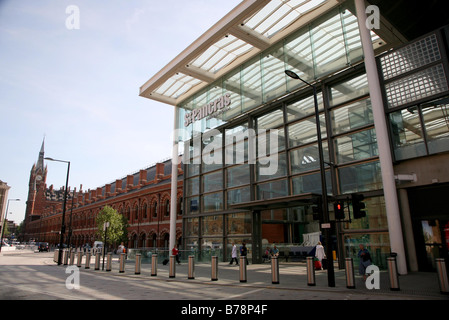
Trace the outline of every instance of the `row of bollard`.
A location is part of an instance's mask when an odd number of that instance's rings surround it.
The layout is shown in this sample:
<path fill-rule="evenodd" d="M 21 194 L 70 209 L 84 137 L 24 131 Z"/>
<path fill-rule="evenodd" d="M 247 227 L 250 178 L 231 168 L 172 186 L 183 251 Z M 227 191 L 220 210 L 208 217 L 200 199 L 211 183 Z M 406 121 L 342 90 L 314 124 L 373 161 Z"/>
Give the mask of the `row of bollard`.
<path fill-rule="evenodd" d="M 441 293 L 445 294 L 449 294 L 449 285 L 445 259 L 439 258 L 435 260 Z M 400 291 L 396 259 L 395 255 L 387 258 L 388 271 L 390 283 L 390 290 L 395 291 Z M 356 289 L 353 262 L 353 258 L 345 258 L 346 288 L 351 289 Z M 307 286 L 316 286 L 314 261 L 314 257 L 307 257 L 306 263 L 307 271 Z M 247 283 L 247 262 L 246 257 L 241 256 L 239 266 L 239 277 L 241 283 Z M 271 264 L 272 284 L 279 284 L 279 263 L 277 258 L 271 258 Z M 211 281 L 218 281 L 218 256 L 212 256 L 211 267 Z M 63 260 L 65 265 L 69 264 L 73 266 L 75 258 L 75 252 L 71 250 L 64 250 Z M 195 279 L 194 270 L 194 255 L 188 256 L 188 279 Z M 169 278 L 175 278 L 176 271 L 175 256 L 169 256 Z M 151 261 L 151 276 L 157 276 L 157 255 L 153 254 Z M 125 273 L 125 263 L 126 253 L 121 253 L 119 260 L 119 273 Z M 135 263 L 135 274 L 141 274 L 141 254 L 137 253 Z M 112 261 L 112 253 L 107 253 L 106 266 L 106 271 L 111 271 Z M 91 252 L 86 252 L 85 269 L 89 269 L 91 262 Z M 95 255 L 95 270 L 100 270 L 100 252 Z M 81 251 L 77 253 L 77 267 L 81 267 L 83 254 Z M 55 250 L 54 257 L 56 263 L 58 259 L 58 250 Z"/>

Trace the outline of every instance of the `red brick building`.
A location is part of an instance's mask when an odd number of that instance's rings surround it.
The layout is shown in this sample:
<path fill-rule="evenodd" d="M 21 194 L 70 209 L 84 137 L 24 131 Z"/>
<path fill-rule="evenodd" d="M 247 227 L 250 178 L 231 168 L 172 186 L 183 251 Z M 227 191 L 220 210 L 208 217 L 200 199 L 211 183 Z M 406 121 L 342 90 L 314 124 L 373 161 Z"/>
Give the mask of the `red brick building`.
<path fill-rule="evenodd" d="M 166 160 L 95 189 L 84 191 L 80 185 L 80 190 L 68 190 L 68 197 L 66 203 L 65 226 L 66 224 L 65 243 L 67 243 L 70 234 L 70 243 L 78 247 L 88 242 L 91 246 L 95 240 L 96 224 L 96 216 L 104 206 L 108 205 L 127 217 L 129 223 L 127 244 L 129 248 L 151 247 L 168 248 L 169 236 L 171 186 L 172 164 L 171 160 Z M 64 188 L 57 190 L 46 185 L 47 168 L 44 164 L 44 144 L 43 142 L 37 163 L 33 165 L 30 173 L 29 188 L 25 218 L 25 225 L 23 237 L 25 241 L 35 240 L 55 244 L 59 243 L 61 226 Z M 181 165 L 178 165 L 177 215 L 176 220 L 176 235 L 177 243 L 181 245 L 182 229 L 182 195 L 183 173 Z"/>

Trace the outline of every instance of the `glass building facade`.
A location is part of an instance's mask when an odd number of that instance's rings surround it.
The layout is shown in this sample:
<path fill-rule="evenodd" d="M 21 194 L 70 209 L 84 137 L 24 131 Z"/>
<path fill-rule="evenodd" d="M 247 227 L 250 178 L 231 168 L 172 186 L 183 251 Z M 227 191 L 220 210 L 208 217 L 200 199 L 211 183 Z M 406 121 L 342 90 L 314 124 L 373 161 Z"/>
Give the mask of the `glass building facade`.
<path fill-rule="evenodd" d="M 320 122 L 326 183 L 332 229 L 331 245 L 341 263 L 345 257 L 353 257 L 356 263 L 360 243 L 368 245 L 375 265 L 386 268 L 386 258 L 391 252 L 389 229 L 378 146 L 381 142 L 390 144 L 395 171 L 421 167 L 419 161 L 436 161 L 438 167 L 449 150 L 448 84 L 447 29 L 441 29 L 392 50 L 392 44 L 374 29 L 370 33 L 377 64 L 389 134 L 389 141 L 378 141 L 357 18 L 354 13 L 354 1 L 345 1 L 318 15 L 303 26 L 245 61 L 178 103 L 175 124 L 184 162 L 183 229 L 184 249 L 199 252 L 206 261 L 216 254 L 223 260 L 230 260 L 231 244 L 246 242 L 253 262 L 260 262 L 263 250 L 275 243 L 286 257 L 295 258 L 301 248 L 313 247 L 320 238 L 322 221 L 316 219 L 313 209 L 322 192 L 317 123 Z M 410 231 L 415 239 L 422 231 L 421 226 L 445 225 L 449 219 L 449 212 L 442 212 L 435 218 L 406 208 L 415 189 L 406 189 L 419 186 L 398 181 L 405 238 Z M 224 48 L 242 53 L 250 50 L 230 34 L 213 45 L 217 53 Z M 355 192 L 364 196 L 366 216 L 355 220 L 350 198 Z M 217 57 L 207 59 L 206 53 L 193 61 L 197 68 L 211 63 L 208 72 L 218 72 L 223 66 Z M 342 199 L 348 205 L 344 221 L 335 221 L 333 203 L 334 199 Z M 318 115 L 315 111 L 314 93 L 311 87 L 286 75 L 288 69 L 317 88 Z M 189 90 L 193 84 L 188 87 L 173 87 L 174 98 Z M 421 245 L 414 246 L 406 239 L 409 255 Z M 432 252 L 431 244 L 423 240 L 422 244 L 428 252 Z M 257 14 L 245 22 L 256 30 L 258 24 L 251 25 Z M 159 87 L 159 93 L 167 92 L 168 87 Z M 449 176 L 441 175 L 441 179 L 449 181 Z M 214 71 L 212 65 L 221 66 Z"/>

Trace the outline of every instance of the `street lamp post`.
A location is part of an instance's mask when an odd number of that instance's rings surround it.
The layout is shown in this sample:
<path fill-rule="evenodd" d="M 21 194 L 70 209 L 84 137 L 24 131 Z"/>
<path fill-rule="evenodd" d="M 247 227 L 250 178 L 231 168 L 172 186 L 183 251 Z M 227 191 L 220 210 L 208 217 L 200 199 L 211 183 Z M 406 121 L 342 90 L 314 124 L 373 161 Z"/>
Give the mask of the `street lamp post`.
<path fill-rule="evenodd" d="M 3 239 L 5 226 L 5 222 L 7 217 L 9 206 L 9 201 L 20 201 L 20 199 L 8 199 L 7 204 L 5 215 L 4 219 L 3 219 L 1 235 L 0 240 L 0 253 L 2 248 L 3 243 Z"/>
<path fill-rule="evenodd" d="M 324 156 L 322 143 L 321 130 L 321 126 L 319 118 L 319 109 L 317 95 L 317 91 L 316 86 L 302 79 L 294 72 L 290 70 L 286 70 L 285 73 L 290 77 L 301 81 L 313 89 L 315 112 L 317 133 L 317 137 L 319 157 L 320 174 L 321 178 L 322 196 L 322 201 L 323 223 L 325 226 L 324 230 L 326 241 L 326 254 L 328 261 L 327 269 L 328 277 L 328 287 L 335 287 L 335 278 L 333 262 L 333 256 L 331 244 L 331 233 L 329 213 L 328 206 L 328 202 L 326 180 L 324 163 Z"/>
<path fill-rule="evenodd" d="M 65 220 L 66 204 L 68 188 L 68 184 L 70 167 L 70 161 L 59 160 L 48 157 L 45 158 L 45 160 L 60 162 L 67 163 L 68 165 L 67 171 L 66 184 L 64 192 L 64 197 L 63 206 L 62 217 L 61 226 L 60 239 L 58 257 L 58 265 L 61 265 L 62 263 L 63 246 L 65 229 Z"/>

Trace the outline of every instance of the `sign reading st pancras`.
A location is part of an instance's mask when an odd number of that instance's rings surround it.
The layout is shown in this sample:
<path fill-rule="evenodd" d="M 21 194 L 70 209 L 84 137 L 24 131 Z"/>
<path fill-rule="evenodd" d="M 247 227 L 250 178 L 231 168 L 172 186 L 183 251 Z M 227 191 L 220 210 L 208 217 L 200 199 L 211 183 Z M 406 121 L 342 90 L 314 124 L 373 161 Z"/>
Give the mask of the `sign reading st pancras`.
<path fill-rule="evenodd" d="M 198 120 L 205 118 L 209 119 L 217 116 L 228 110 L 231 103 L 231 97 L 230 93 L 227 93 L 222 96 L 208 103 L 201 107 L 196 109 L 189 113 L 186 113 L 184 119 L 185 120 L 184 125 L 186 127 L 192 123 Z"/>

